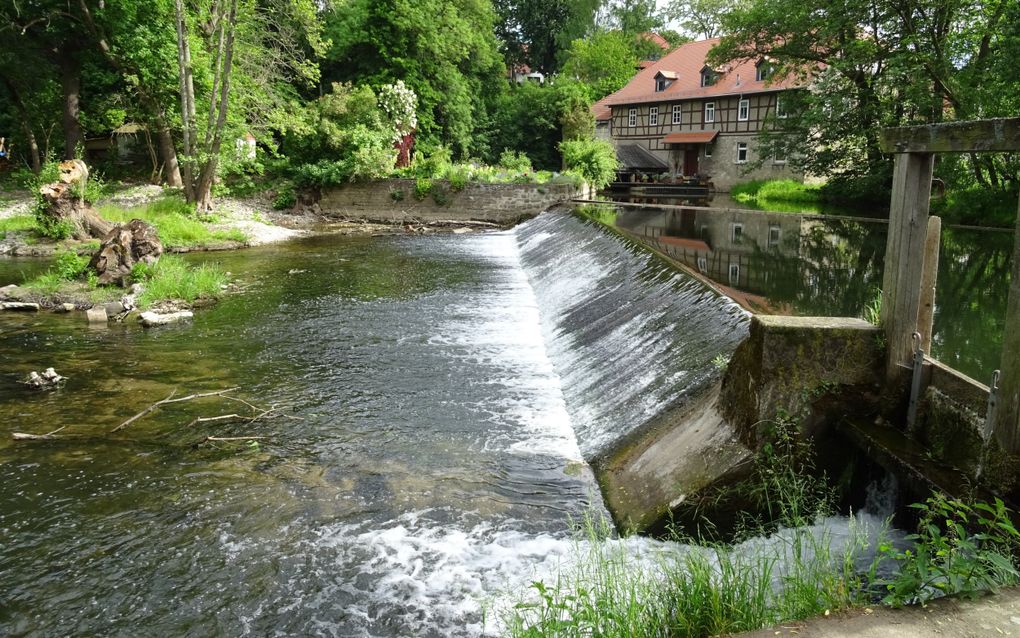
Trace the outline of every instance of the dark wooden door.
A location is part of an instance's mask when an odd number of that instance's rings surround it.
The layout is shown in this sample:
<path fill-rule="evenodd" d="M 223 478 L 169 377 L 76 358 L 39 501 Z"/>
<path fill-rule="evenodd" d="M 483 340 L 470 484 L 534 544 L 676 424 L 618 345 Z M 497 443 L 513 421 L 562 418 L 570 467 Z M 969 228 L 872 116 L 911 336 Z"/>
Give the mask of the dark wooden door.
<path fill-rule="evenodd" d="M 684 167 L 683 174 L 686 176 L 692 176 L 698 174 L 698 159 L 699 155 L 698 150 L 696 148 L 685 150 L 684 157 Z"/>

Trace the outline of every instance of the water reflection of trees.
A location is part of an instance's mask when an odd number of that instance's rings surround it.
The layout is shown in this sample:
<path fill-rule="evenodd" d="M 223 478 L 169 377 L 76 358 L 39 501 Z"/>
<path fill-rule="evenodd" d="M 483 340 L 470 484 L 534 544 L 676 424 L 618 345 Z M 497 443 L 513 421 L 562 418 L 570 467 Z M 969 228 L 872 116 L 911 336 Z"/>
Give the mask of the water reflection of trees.
<path fill-rule="evenodd" d="M 1006 312 L 1013 242 L 1013 234 L 1004 232 L 945 229 L 943 235 L 938 277 L 933 345 L 933 355 L 947 364 L 987 384 L 993 371 L 999 366 L 1003 331 Z"/>
<path fill-rule="evenodd" d="M 778 247 L 767 249 L 756 247 L 755 260 L 761 263 L 764 276 L 759 277 L 757 283 L 761 294 L 777 305 L 787 304 L 794 313 L 802 315 L 860 316 L 881 287 L 886 235 L 885 227 L 878 224 L 835 219 L 830 221 L 805 221 L 798 236 L 790 236 Z"/>

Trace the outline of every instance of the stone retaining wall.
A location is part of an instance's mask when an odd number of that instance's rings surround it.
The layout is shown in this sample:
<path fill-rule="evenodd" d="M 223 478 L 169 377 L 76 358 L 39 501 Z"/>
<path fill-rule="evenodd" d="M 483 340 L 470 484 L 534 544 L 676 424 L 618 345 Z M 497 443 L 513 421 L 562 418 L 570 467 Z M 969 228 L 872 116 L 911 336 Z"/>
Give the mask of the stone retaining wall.
<path fill-rule="evenodd" d="M 583 190 L 569 184 L 493 184 L 469 183 L 459 192 L 452 191 L 447 180 L 434 180 L 431 193 L 420 200 L 415 196 L 415 179 L 388 179 L 365 183 L 358 183 L 327 189 L 322 192 L 319 204 L 322 215 L 395 223 L 451 221 L 455 222 L 478 221 L 509 225 L 538 214 L 554 205 L 583 195 Z"/>

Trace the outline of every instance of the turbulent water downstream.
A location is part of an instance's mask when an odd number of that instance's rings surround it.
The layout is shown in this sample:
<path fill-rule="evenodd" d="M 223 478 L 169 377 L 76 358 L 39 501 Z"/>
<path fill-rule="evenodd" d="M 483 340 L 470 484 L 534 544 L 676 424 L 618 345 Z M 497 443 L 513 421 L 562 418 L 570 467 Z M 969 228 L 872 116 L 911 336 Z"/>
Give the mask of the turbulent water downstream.
<path fill-rule="evenodd" d="M 732 349 L 746 329 L 746 317 L 732 305 L 604 231 L 568 215 L 545 215 L 512 231 L 466 236 L 375 238 L 320 237 L 236 254 L 205 256 L 237 274 L 247 289 L 196 315 L 194 325 L 146 331 L 131 325 L 90 330 L 82 321 L 47 315 L 0 316 L 0 635 L 475 635 L 498 631 L 497 608 L 535 578 L 551 578 L 572 552 L 571 521 L 603 506 L 584 459 L 712 377 L 712 357 Z M 212 398 L 170 405 L 113 435 L 110 429 L 162 397 L 237 387 L 234 396 L 289 416 L 239 423 L 188 423 L 197 418 L 251 410 L 241 403 Z M 52 366 L 71 379 L 53 394 L 31 394 L 16 382 L 29 372 Z M 13 443 L 11 431 L 42 433 L 64 427 L 60 441 Z M 16 281 L 29 262 L 0 262 L 0 279 Z M 209 436 L 267 436 L 257 444 L 203 441 Z"/>

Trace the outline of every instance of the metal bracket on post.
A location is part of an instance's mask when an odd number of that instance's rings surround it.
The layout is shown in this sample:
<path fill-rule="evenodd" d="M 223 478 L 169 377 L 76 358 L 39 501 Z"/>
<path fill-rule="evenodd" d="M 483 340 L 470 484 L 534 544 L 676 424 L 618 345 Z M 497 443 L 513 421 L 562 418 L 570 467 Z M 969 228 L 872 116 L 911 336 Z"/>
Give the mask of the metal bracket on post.
<path fill-rule="evenodd" d="M 923 366 L 925 358 L 925 354 L 921 347 L 922 342 L 922 338 L 919 332 L 914 332 L 911 336 L 913 351 L 913 372 L 907 418 L 908 431 L 913 431 L 916 426 L 917 417 L 923 373 Z"/>
<path fill-rule="evenodd" d="M 999 383 L 1001 374 L 1000 370 L 994 370 L 991 384 L 989 388 L 989 392 L 985 422 L 983 428 L 982 435 L 986 444 L 991 438 L 994 428 L 998 407 L 998 403 Z"/>

